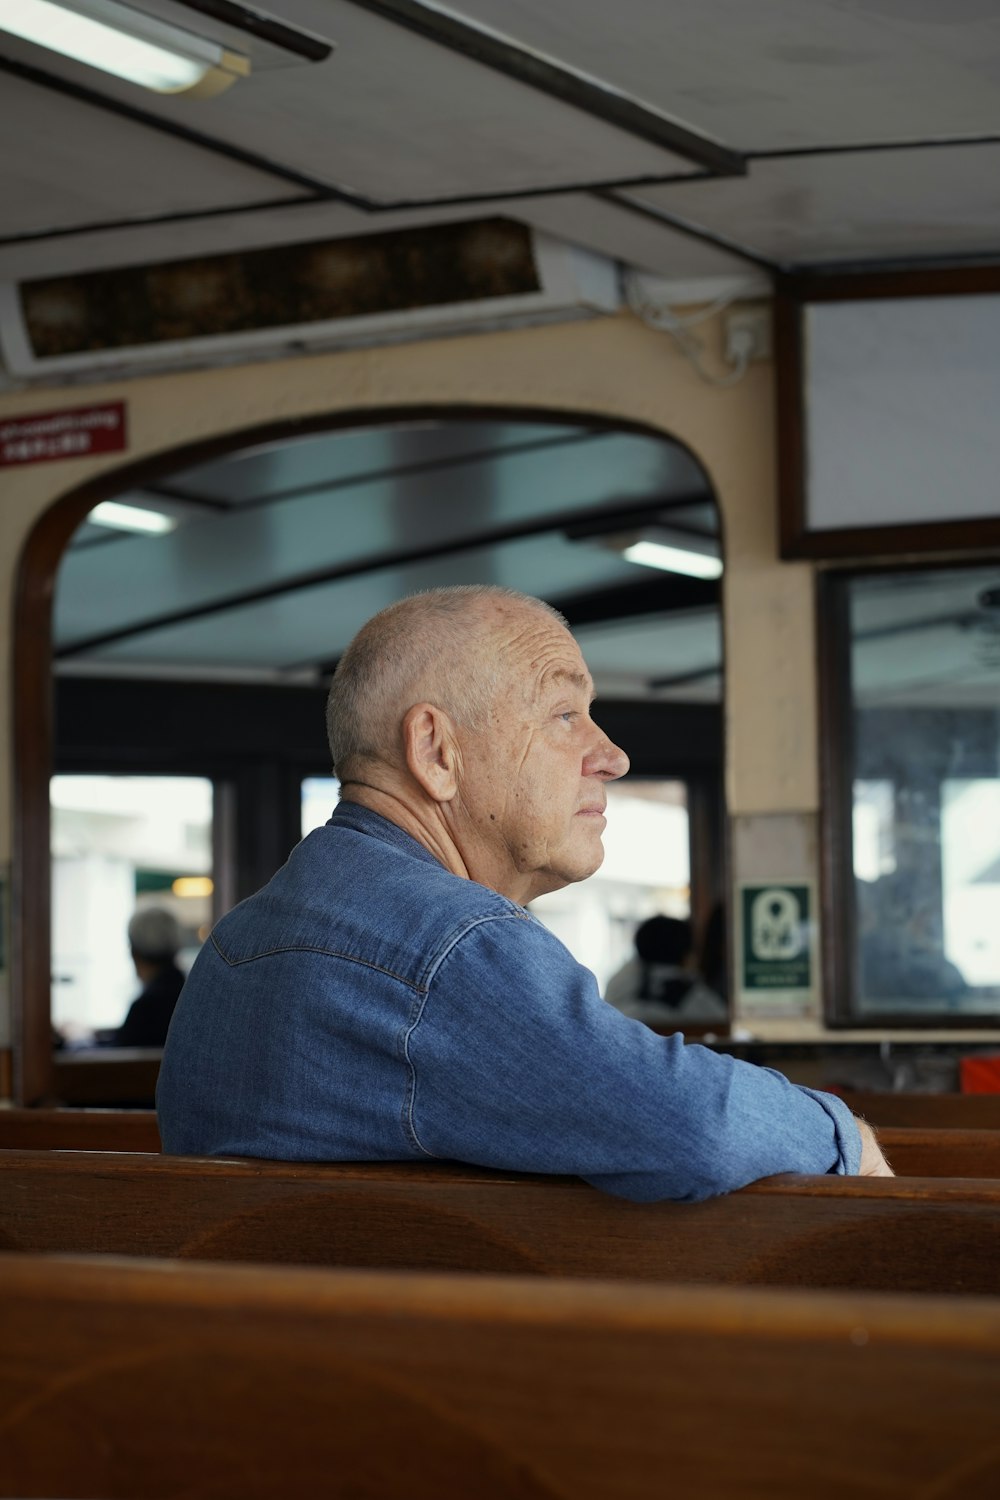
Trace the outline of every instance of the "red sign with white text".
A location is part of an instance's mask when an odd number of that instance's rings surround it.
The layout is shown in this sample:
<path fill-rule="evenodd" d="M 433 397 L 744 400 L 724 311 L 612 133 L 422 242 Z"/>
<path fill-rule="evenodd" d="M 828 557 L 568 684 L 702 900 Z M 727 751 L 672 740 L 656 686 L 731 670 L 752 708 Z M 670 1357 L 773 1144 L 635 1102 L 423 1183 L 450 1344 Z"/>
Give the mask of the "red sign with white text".
<path fill-rule="evenodd" d="M 122 450 L 126 449 L 126 409 L 124 401 L 105 405 L 51 412 L 10 419 L 0 418 L 0 466 L 43 462 Z"/>

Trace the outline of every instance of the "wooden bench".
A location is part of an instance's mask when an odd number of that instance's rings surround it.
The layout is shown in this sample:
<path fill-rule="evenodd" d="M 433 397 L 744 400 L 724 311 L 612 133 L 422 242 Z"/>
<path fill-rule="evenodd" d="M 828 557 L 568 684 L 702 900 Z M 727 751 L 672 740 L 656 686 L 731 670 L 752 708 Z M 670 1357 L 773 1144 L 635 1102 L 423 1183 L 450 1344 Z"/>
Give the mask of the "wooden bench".
<path fill-rule="evenodd" d="M 878 1128 L 878 1136 L 886 1156 L 895 1171 L 902 1176 L 1000 1178 L 1000 1130 L 954 1128 L 950 1129 L 909 1126 L 886 1126 Z"/>
<path fill-rule="evenodd" d="M 454 1164 L 301 1165 L 98 1153 L 0 1152 L 0 1250 L 93 1253 L 390 1269 L 529 1273 L 702 1283 L 1000 1294 L 1000 1181 L 778 1177 L 702 1204 L 636 1204 L 612 1198 L 575 1179 L 491 1173 Z"/>
<path fill-rule="evenodd" d="M 446 1495 L 488 1500 L 724 1500 L 838 1500 L 862 1494 L 904 1500 L 920 1495 L 965 1500 L 998 1493 L 1000 1471 L 994 1423 L 1000 1406 L 1000 1301 L 617 1285 L 605 1283 L 228 1267 L 10 1256 L 0 1282 L 4 1356 L 0 1370 L 0 1494 L 23 1496 L 247 1500 L 320 1495 L 335 1500 L 439 1500 Z"/>
<path fill-rule="evenodd" d="M 56 1052 L 53 1057 L 54 1096 L 64 1104 L 74 1106 L 152 1108 L 162 1055 L 161 1049 L 96 1048 L 84 1050 Z"/>
<path fill-rule="evenodd" d="M 0 1149 L 70 1149 L 104 1151 L 155 1152 L 160 1151 L 160 1139 L 155 1112 L 151 1110 L 8 1108 L 0 1109 Z"/>
<path fill-rule="evenodd" d="M 54 1109 L 9 1109 L 0 1109 L 0 1149 L 119 1151 L 150 1153 L 161 1149 L 155 1112 L 146 1110 Z M 887 1156 L 900 1176 L 1000 1178 L 1000 1132 L 954 1129 L 950 1130 L 889 1126 L 879 1132 Z"/>
<path fill-rule="evenodd" d="M 838 1090 L 839 1095 L 854 1113 L 862 1116 L 876 1126 L 905 1126 L 942 1129 L 1000 1129 L 1000 1094 L 902 1093 Z"/>

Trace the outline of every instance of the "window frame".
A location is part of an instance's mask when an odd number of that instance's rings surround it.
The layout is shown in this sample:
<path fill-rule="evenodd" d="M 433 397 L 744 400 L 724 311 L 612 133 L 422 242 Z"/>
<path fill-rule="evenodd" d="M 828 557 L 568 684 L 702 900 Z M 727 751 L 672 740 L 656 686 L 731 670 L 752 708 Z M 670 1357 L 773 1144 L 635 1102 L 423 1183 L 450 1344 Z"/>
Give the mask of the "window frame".
<path fill-rule="evenodd" d="M 963 266 L 884 271 L 804 271 L 780 275 L 776 280 L 774 305 L 779 527 L 780 556 L 786 560 L 837 560 L 898 557 L 904 554 L 928 554 L 923 566 L 933 566 L 933 554 L 960 548 L 1000 546 L 1000 516 L 870 526 L 816 527 L 808 521 L 807 488 L 806 413 L 809 394 L 806 388 L 806 315 L 811 304 L 992 295 L 1000 294 L 1000 266 Z"/>
<path fill-rule="evenodd" d="M 1000 564 L 1000 553 L 985 551 L 979 556 L 958 558 L 914 558 L 899 564 L 887 561 L 819 571 L 816 592 L 818 657 L 820 747 L 820 856 L 821 963 L 824 1024 L 832 1030 L 985 1030 L 1000 1022 L 1000 997 L 993 1012 L 963 1013 L 950 1008 L 880 1011 L 860 1008 L 858 925 L 853 852 L 853 795 L 857 749 L 852 691 L 849 595 L 851 582 L 864 576 L 982 568 Z"/>

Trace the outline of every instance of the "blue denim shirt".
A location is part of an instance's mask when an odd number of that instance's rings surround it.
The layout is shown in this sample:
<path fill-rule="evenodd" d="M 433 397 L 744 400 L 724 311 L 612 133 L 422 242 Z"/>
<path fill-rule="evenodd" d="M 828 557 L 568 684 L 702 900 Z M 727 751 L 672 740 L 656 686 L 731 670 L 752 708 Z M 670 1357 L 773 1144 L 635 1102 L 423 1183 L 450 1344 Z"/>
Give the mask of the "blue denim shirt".
<path fill-rule="evenodd" d="M 156 1098 L 165 1152 L 304 1160 L 454 1159 L 496 1168 L 580 1175 L 602 1189 L 635 1200 L 700 1200 L 776 1172 L 857 1172 L 861 1138 L 846 1107 L 834 1097 L 791 1084 L 780 1074 L 653 1032 L 602 1000 L 594 977 L 525 909 L 477 883 L 452 875 L 404 831 L 367 809 L 341 802 L 329 824 L 306 837 L 266 887 L 222 918 L 195 963 L 171 1022 Z"/>

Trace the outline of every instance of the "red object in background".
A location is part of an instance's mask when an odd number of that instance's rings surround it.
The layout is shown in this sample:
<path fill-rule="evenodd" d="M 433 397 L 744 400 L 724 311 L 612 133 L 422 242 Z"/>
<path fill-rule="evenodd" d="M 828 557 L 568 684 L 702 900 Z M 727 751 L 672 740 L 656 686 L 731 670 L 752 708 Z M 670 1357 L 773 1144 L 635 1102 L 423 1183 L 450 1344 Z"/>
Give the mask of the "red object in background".
<path fill-rule="evenodd" d="M 1000 1093 L 1000 1056 L 972 1056 L 960 1058 L 960 1092 L 970 1094 L 991 1094 Z"/>
<path fill-rule="evenodd" d="M 125 402 L 117 402 L 104 405 L 41 413 L 0 420 L 0 465 L 14 465 L 83 457 L 98 453 L 124 450 L 127 442 Z"/>

